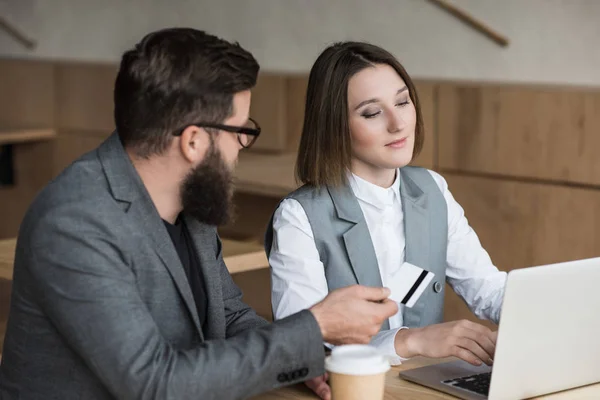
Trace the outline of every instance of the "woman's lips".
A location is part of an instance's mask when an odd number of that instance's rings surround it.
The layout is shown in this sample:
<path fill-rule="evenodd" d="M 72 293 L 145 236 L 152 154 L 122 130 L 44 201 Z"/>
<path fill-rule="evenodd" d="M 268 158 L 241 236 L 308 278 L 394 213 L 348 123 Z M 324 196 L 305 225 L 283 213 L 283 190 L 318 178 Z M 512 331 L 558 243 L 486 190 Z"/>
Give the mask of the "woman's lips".
<path fill-rule="evenodd" d="M 387 144 L 386 147 L 396 148 L 394 149 L 396 149 L 405 147 L 407 140 L 406 136 L 405 138 L 400 139 Z"/>

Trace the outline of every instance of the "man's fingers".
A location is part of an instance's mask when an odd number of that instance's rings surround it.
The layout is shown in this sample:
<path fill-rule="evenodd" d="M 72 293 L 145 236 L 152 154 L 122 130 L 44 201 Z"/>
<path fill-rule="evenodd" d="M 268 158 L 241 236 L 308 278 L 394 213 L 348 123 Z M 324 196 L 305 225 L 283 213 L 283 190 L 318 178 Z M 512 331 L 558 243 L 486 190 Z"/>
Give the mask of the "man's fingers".
<path fill-rule="evenodd" d="M 308 387 L 323 400 L 331 400 L 331 391 L 329 386 L 326 381 L 327 377 L 327 373 L 325 375 L 314 378 L 305 382 L 306 386 Z"/>
<path fill-rule="evenodd" d="M 308 387 L 315 392 L 316 392 L 316 390 L 324 380 L 323 381 L 323 376 L 319 376 L 306 381 L 305 382 L 306 386 Z"/>
<path fill-rule="evenodd" d="M 394 315 L 398 312 L 398 305 L 394 301 L 387 299 L 376 303 L 372 302 L 368 302 L 366 305 L 367 308 L 365 310 L 368 314 L 373 316 L 381 320 L 386 319 Z"/>
<path fill-rule="evenodd" d="M 331 400 L 331 390 L 329 386 L 326 382 L 322 382 L 322 383 L 319 387 L 315 393 L 323 400 Z"/>
<path fill-rule="evenodd" d="M 364 299 L 369 301 L 378 302 L 386 300 L 390 296 L 391 292 L 388 288 L 374 287 L 362 286 L 358 286 L 358 296 Z"/>
<path fill-rule="evenodd" d="M 373 304 L 376 306 L 377 312 L 378 312 L 382 319 L 386 319 L 394 315 L 398 312 L 398 304 L 395 302 L 389 299 L 385 299 L 380 303 Z"/>

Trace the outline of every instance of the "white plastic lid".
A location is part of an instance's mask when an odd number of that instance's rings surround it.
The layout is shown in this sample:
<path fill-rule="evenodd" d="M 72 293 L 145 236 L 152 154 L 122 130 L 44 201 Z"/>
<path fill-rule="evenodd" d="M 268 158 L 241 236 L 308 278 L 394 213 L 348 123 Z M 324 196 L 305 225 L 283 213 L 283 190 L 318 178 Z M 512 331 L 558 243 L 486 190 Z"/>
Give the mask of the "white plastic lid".
<path fill-rule="evenodd" d="M 390 365 L 386 358 L 378 351 L 374 347 L 367 345 L 344 345 L 335 347 L 332 351 L 331 355 L 325 359 L 325 369 L 330 372 L 348 375 L 374 375 L 386 372 L 390 369 Z"/>

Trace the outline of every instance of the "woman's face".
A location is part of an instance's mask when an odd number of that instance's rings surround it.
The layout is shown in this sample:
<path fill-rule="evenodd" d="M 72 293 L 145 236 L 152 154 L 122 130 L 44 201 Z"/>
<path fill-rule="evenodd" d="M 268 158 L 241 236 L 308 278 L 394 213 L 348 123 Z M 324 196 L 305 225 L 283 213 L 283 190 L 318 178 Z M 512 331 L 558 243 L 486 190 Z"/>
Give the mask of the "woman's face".
<path fill-rule="evenodd" d="M 411 161 L 414 146 L 416 119 L 416 112 L 415 107 L 410 98 L 408 89 L 404 81 L 392 67 L 386 64 L 376 64 L 375 66 L 366 68 L 354 75 L 349 81 L 348 92 L 349 120 L 352 148 L 352 168 L 355 173 L 360 172 L 375 173 L 385 169 L 389 170 L 405 166 Z"/>

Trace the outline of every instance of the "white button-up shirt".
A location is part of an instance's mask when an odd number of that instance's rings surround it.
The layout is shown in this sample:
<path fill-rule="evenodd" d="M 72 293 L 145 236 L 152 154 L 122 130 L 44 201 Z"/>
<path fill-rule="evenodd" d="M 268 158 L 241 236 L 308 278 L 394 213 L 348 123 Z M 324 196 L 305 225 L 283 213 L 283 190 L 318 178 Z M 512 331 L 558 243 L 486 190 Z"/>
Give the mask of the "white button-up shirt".
<path fill-rule="evenodd" d="M 303 207 L 295 199 L 285 199 L 275 212 L 273 223 L 273 241 L 269 261 L 271 266 L 273 311 L 276 319 L 280 319 L 316 304 L 327 295 L 328 289 L 323 265 L 316 247 L 311 227 Z M 498 270 L 493 264 L 487 252 L 482 247 L 476 234 L 469 225 L 462 208 L 454 199 L 444 178 L 436 172 L 429 171 L 443 194 L 448 208 L 447 280 L 455 292 L 461 296 L 476 316 L 498 322 L 507 274 Z M 373 244 L 383 285 L 394 291 L 396 276 L 405 260 L 405 240 L 404 217 L 399 190 L 399 172 L 391 188 L 383 188 L 368 182 L 353 174 L 348 175 L 350 186 L 358 201 L 365 218 Z M 394 340 L 396 333 L 403 328 L 403 305 L 399 304 L 399 312 L 389 319 L 390 330 L 378 333 L 370 343 L 387 356 L 392 364 L 399 364 L 403 359 L 396 354 Z"/>

